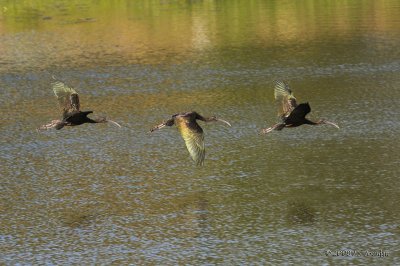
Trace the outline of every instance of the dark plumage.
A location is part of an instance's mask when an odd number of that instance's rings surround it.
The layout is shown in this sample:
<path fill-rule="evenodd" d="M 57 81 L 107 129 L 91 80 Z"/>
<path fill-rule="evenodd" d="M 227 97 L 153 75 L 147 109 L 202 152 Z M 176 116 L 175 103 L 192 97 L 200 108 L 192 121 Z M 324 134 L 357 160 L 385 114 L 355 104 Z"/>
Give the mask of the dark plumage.
<path fill-rule="evenodd" d="M 200 115 L 196 112 L 187 112 L 173 115 L 172 118 L 156 126 L 149 131 L 151 132 L 160 129 L 166 126 L 171 126 L 176 125 L 182 136 L 185 142 L 187 148 L 192 158 L 197 165 L 203 165 L 205 156 L 204 134 L 202 128 L 198 124 L 196 120 L 200 120 L 206 122 L 219 121 L 231 126 L 229 122 L 219 119 L 214 116 L 207 118 Z"/>
<path fill-rule="evenodd" d="M 62 110 L 62 118 L 58 120 L 52 120 L 52 122 L 48 124 L 40 126 L 37 130 L 43 130 L 47 129 L 54 128 L 58 130 L 63 128 L 65 126 L 75 126 L 80 125 L 86 123 L 104 123 L 109 122 L 121 127 L 118 123 L 112 121 L 105 118 L 98 118 L 92 119 L 86 116 L 94 111 L 80 111 L 80 107 L 79 96 L 77 92 L 72 88 L 68 87 L 61 82 L 56 82 L 52 83 L 52 88 L 58 100 L 60 107 Z"/>
<path fill-rule="evenodd" d="M 307 103 L 302 103 L 297 105 L 296 99 L 293 94 L 289 86 L 285 82 L 281 81 L 276 81 L 275 84 L 274 96 L 277 101 L 280 101 L 280 110 L 278 115 L 281 120 L 281 122 L 274 125 L 268 128 L 262 129 L 261 133 L 264 134 L 268 133 L 274 130 L 281 130 L 285 127 L 297 127 L 303 125 L 303 124 L 314 125 L 328 124 L 339 128 L 338 124 L 331 122 L 324 119 L 321 119 L 315 122 L 309 120 L 305 117 L 311 110 L 311 106 Z"/>

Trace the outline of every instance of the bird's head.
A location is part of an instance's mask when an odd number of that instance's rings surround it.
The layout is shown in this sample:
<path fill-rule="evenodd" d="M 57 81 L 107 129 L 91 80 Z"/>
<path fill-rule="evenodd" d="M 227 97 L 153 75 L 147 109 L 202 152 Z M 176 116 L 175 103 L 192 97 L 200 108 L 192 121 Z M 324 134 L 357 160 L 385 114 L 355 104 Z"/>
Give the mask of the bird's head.
<path fill-rule="evenodd" d="M 99 117 L 92 119 L 97 123 L 106 123 L 107 121 L 106 117 Z"/>
<path fill-rule="evenodd" d="M 329 121 L 325 119 L 321 119 L 317 121 L 317 124 L 325 124 L 333 126 L 339 129 L 340 128 L 336 123 Z"/>
<path fill-rule="evenodd" d="M 227 124 L 228 126 L 232 126 L 231 125 L 228 121 L 221 119 L 220 119 L 215 116 L 211 116 L 210 119 L 210 121 L 217 121 Z"/>
<path fill-rule="evenodd" d="M 92 119 L 97 123 L 111 123 L 119 127 L 121 127 L 117 122 L 110 120 L 105 117 L 98 117 L 100 118 Z"/>

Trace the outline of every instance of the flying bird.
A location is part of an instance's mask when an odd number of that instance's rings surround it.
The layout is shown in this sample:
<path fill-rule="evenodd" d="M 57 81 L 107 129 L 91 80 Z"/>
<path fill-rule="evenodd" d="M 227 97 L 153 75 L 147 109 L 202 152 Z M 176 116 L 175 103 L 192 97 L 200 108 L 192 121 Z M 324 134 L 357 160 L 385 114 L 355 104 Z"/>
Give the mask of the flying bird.
<path fill-rule="evenodd" d="M 199 120 L 206 122 L 210 122 L 219 121 L 231 126 L 230 122 L 214 117 L 216 116 L 208 117 L 204 117 L 196 112 L 192 111 L 192 112 L 181 113 L 172 115 L 172 118 L 156 126 L 149 131 L 153 132 L 166 126 L 171 126 L 176 125 L 179 131 L 185 142 L 187 148 L 194 162 L 198 165 L 203 165 L 204 163 L 205 153 L 204 134 L 202 129 L 196 121 Z"/>
<path fill-rule="evenodd" d="M 312 125 L 316 125 L 327 124 L 339 128 L 337 124 L 324 119 L 321 119 L 315 122 L 308 120 L 306 116 L 311 110 L 309 103 L 305 103 L 297 104 L 296 99 L 293 94 L 288 84 L 282 81 L 276 81 L 275 84 L 274 95 L 276 100 L 280 102 L 280 108 L 278 116 L 282 121 L 268 128 L 262 129 L 261 134 L 266 134 L 274 130 L 281 130 L 286 127 L 296 127 L 300 126 L 304 124 Z"/>
<path fill-rule="evenodd" d="M 40 126 L 37 130 L 44 130 L 54 128 L 58 130 L 62 129 L 65 126 L 75 126 L 80 125 L 86 123 L 105 123 L 109 122 L 119 127 L 121 127 L 119 124 L 111 120 L 109 120 L 104 117 L 91 119 L 92 118 L 86 117 L 94 111 L 80 111 L 80 103 L 78 94 L 74 89 L 67 86 L 61 82 L 57 81 L 52 83 L 52 88 L 58 100 L 60 107 L 62 111 L 62 118 L 57 120 L 52 120 L 51 123 Z"/>

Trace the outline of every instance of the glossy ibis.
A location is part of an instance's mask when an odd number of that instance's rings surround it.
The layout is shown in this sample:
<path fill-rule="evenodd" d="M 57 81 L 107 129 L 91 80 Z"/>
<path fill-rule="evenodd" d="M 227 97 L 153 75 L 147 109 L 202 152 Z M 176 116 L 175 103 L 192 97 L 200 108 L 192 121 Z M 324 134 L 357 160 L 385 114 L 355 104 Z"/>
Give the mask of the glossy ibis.
<path fill-rule="evenodd" d="M 58 100 L 60 107 L 62 110 L 62 118 L 58 120 L 53 120 L 48 124 L 40 126 L 37 130 L 44 130 L 54 128 L 58 130 L 62 129 L 65 126 L 75 126 L 80 125 L 86 123 L 104 123 L 109 122 L 114 124 L 119 127 L 122 127 L 117 123 L 107 119 L 103 117 L 99 118 L 92 119 L 86 116 L 94 111 L 80 111 L 80 103 L 78 93 L 74 89 L 67 86 L 63 83 L 57 81 L 52 83 L 52 88 Z"/>
<path fill-rule="evenodd" d="M 281 130 L 285 127 L 296 127 L 300 126 L 304 124 L 312 125 L 316 125 L 327 124 L 339 128 L 338 124 L 322 119 L 315 122 L 309 120 L 305 117 L 311 110 L 309 103 L 305 103 L 297 104 L 296 99 L 293 94 L 288 84 L 282 81 L 276 81 L 275 84 L 274 95 L 276 100 L 280 102 L 280 110 L 278 115 L 281 120 L 281 122 L 274 125 L 268 128 L 262 129 L 261 133 L 264 134 L 268 133 L 274 130 Z"/>
<path fill-rule="evenodd" d="M 230 126 L 232 125 L 225 120 L 219 119 L 214 116 L 210 117 L 204 117 L 194 111 L 190 112 L 176 114 L 172 116 L 172 118 L 156 126 L 149 131 L 151 132 L 160 129 L 166 126 L 171 126 L 176 125 L 182 136 L 185 142 L 187 148 L 194 162 L 198 165 L 203 165 L 205 156 L 204 134 L 203 129 L 199 125 L 196 120 L 200 120 L 205 122 L 209 122 L 218 121 L 225 123 Z"/>

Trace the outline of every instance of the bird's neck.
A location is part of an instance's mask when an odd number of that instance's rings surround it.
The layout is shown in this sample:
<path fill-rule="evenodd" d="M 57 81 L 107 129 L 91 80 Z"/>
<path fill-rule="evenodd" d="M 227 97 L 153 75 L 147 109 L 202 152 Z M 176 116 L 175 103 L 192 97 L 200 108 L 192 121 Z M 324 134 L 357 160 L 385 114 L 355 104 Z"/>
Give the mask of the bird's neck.
<path fill-rule="evenodd" d="M 207 118 L 206 118 L 195 112 L 193 112 L 193 119 L 196 120 L 200 120 L 206 122 L 208 121 Z"/>
<path fill-rule="evenodd" d="M 97 119 L 92 119 L 88 117 L 86 117 L 87 119 L 87 123 L 99 123 L 101 122 Z"/>
<path fill-rule="evenodd" d="M 305 123 L 303 124 L 314 125 L 318 125 L 321 123 L 317 122 L 314 122 L 307 119 L 305 119 Z"/>

